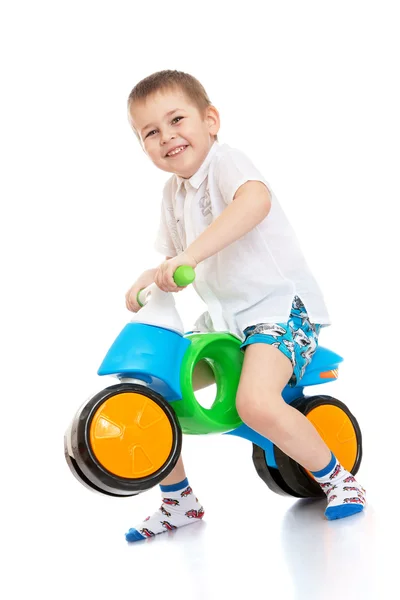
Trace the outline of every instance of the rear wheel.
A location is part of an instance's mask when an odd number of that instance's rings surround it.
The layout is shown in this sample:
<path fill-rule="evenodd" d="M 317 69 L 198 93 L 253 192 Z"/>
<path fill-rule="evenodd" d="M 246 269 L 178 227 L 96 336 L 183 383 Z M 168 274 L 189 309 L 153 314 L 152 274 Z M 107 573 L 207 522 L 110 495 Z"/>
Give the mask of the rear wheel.
<path fill-rule="evenodd" d="M 309 419 L 330 449 L 344 468 L 354 475 L 358 472 L 362 458 L 362 436 L 358 422 L 344 403 L 332 397 L 323 395 L 298 399 L 292 405 Z M 309 472 L 274 445 L 275 458 L 279 472 L 286 484 L 301 497 L 325 497 L 324 492 Z"/>
<path fill-rule="evenodd" d="M 65 452 L 67 461 L 73 473 L 84 485 L 102 493 L 115 496 L 132 496 L 151 488 L 164 479 L 174 467 L 181 453 L 182 433 L 176 416 L 170 405 L 157 393 L 145 386 L 128 383 L 107 387 L 89 400 L 77 413 L 65 438 Z"/>
<path fill-rule="evenodd" d="M 266 458 L 264 449 L 253 443 L 253 463 L 259 476 L 267 485 L 271 490 L 279 495 L 301 497 L 300 495 L 296 493 L 293 489 L 289 487 L 282 477 L 278 469 L 273 467 L 269 467 Z"/>
<path fill-rule="evenodd" d="M 345 469 L 354 475 L 358 472 L 362 458 L 362 436 L 358 422 L 344 403 L 332 397 L 320 395 L 307 398 L 300 398 L 294 401 L 291 405 L 307 417 L 313 424 L 325 442 Z M 268 465 L 263 450 L 257 446 L 253 445 L 253 461 L 259 475 L 271 489 L 277 493 L 301 498 L 314 497 L 325 497 L 324 492 L 309 472 L 288 456 L 275 445 L 273 447 L 277 468 Z"/>

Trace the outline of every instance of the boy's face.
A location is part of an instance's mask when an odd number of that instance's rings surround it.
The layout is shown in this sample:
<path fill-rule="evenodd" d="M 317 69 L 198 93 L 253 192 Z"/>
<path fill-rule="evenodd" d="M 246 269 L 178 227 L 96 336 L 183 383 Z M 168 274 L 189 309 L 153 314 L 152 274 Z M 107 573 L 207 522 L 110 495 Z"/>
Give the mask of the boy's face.
<path fill-rule="evenodd" d="M 203 114 L 187 97 L 179 88 L 155 93 L 142 102 L 137 102 L 131 107 L 130 112 L 131 121 L 138 134 L 145 152 L 156 166 L 162 170 L 176 174 L 184 178 L 189 178 L 195 174 L 205 159 L 212 145 L 220 127 L 219 112 L 212 106 L 207 107 Z"/>

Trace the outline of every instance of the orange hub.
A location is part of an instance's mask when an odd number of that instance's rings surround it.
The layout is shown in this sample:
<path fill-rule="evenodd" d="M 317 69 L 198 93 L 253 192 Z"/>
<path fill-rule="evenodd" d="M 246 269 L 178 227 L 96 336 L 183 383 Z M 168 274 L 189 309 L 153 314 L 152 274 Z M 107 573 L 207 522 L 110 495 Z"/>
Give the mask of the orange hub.
<path fill-rule="evenodd" d="M 336 457 L 346 470 L 351 471 L 356 461 L 358 448 L 357 440 L 355 430 L 349 417 L 343 410 L 336 406 L 327 404 L 319 406 L 312 410 L 306 415 L 315 427 L 325 442 Z"/>
<path fill-rule="evenodd" d="M 127 392 L 114 395 L 101 404 L 94 416 L 90 426 L 90 441 L 91 447 L 99 463 L 112 474 L 128 479 L 142 478 L 154 474 L 167 460 L 171 452 L 173 441 L 173 434 L 171 424 L 164 410 L 150 398 L 137 392 Z"/>

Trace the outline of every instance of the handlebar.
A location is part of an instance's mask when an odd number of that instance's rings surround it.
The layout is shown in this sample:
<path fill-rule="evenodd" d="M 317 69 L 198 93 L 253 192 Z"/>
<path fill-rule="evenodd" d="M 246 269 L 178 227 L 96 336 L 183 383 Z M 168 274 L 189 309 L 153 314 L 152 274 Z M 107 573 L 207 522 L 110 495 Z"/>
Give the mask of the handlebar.
<path fill-rule="evenodd" d="M 173 278 L 175 282 L 178 287 L 185 287 L 191 283 L 195 280 L 195 272 L 193 268 L 187 265 L 183 265 L 178 267 L 174 273 Z M 152 288 L 157 287 L 154 283 L 149 286 L 140 290 L 137 295 L 137 300 L 138 304 L 142 307 L 144 306 L 148 298 L 151 294 Z"/>

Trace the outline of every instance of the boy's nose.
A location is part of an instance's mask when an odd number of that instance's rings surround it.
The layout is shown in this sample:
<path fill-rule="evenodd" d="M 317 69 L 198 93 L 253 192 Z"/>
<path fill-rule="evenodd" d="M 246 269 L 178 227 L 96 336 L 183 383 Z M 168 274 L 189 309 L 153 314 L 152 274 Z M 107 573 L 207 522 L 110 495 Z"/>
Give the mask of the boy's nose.
<path fill-rule="evenodd" d="M 163 131 L 165 132 L 161 132 L 160 139 L 162 145 L 164 145 L 168 143 L 168 142 L 176 137 L 174 133 L 170 131 Z"/>

